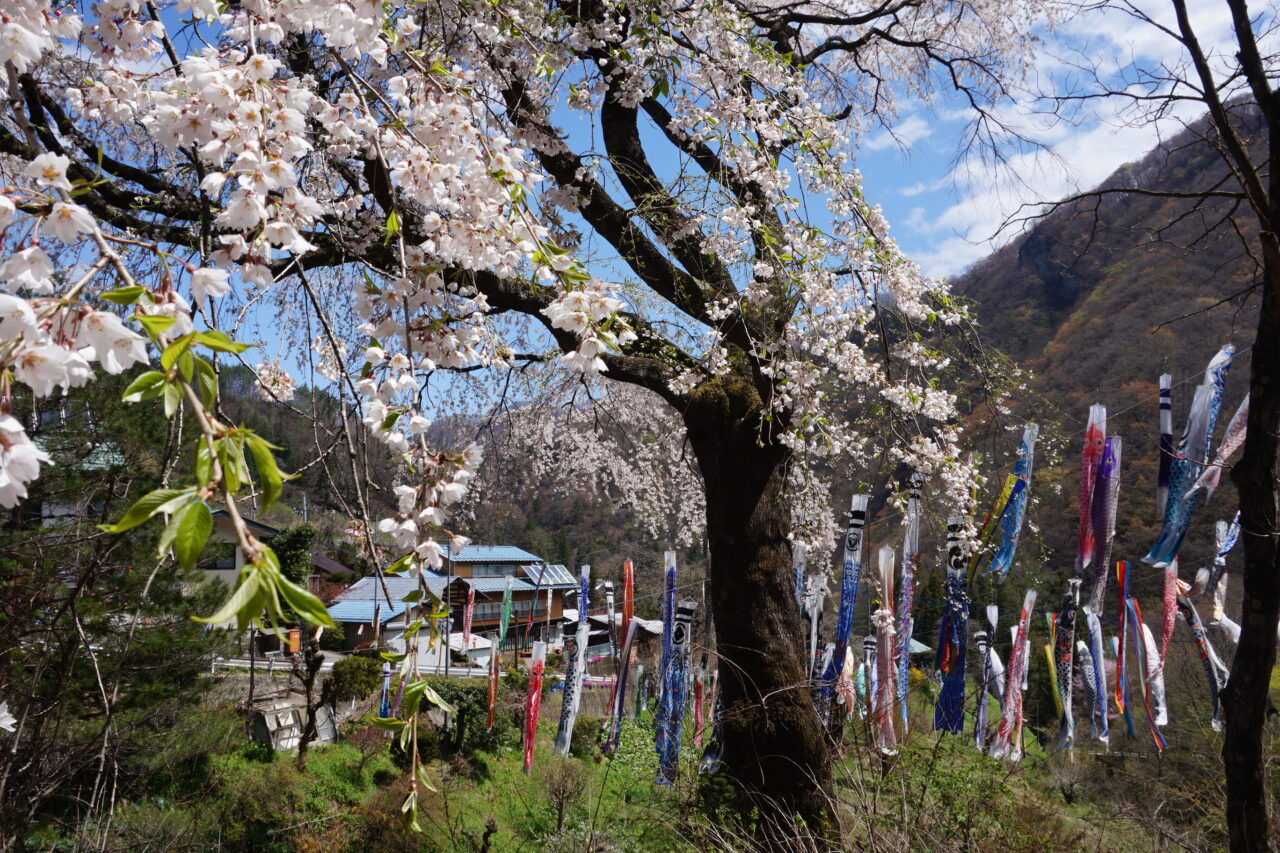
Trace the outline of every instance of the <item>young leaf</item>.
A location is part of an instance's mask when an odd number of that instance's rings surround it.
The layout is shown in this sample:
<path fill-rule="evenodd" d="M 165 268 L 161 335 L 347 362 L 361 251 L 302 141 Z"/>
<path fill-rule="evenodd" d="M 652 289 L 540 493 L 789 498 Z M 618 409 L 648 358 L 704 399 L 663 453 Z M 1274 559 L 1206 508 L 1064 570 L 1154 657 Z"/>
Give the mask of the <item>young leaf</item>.
<path fill-rule="evenodd" d="M 176 535 L 173 541 L 172 548 L 175 557 L 183 568 L 188 571 L 194 568 L 196 560 L 212 532 L 213 522 L 211 510 L 204 501 L 196 501 L 181 509 L 174 517 L 174 521 L 177 525 Z"/>
<path fill-rule="evenodd" d="M 272 451 L 274 447 L 258 435 L 248 434 L 245 440 L 252 455 L 263 492 L 263 511 L 267 509 L 274 503 L 281 493 L 284 477 L 278 467 Z"/>
<path fill-rule="evenodd" d="M 264 600 L 263 578 L 260 572 L 248 570 L 241 574 L 238 585 L 216 613 L 209 617 L 193 617 L 198 621 L 216 625 L 236 618 L 239 630 L 243 630 L 251 620 L 257 618 L 264 608 Z"/>
<path fill-rule="evenodd" d="M 127 305 L 136 303 L 142 294 L 146 292 L 145 289 L 139 286 L 130 286 L 100 293 L 100 297 L 115 304 Z"/>
<path fill-rule="evenodd" d="M 158 371 L 149 371 L 138 376 L 126 389 L 122 397 L 123 401 L 129 403 L 139 402 L 159 396 L 162 392 L 162 386 L 166 379 L 165 374 Z"/>
<path fill-rule="evenodd" d="M 220 352 L 239 353 L 251 349 L 253 345 L 236 342 L 224 333 L 217 330 L 207 330 L 196 334 L 196 340 L 208 348 Z"/>
<path fill-rule="evenodd" d="M 158 489 L 147 494 L 134 503 L 116 523 L 111 525 L 100 525 L 99 529 L 112 534 L 125 532 L 141 524 L 156 514 L 162 512 L 171 512 L 194 492 L 190 489 Z"/>

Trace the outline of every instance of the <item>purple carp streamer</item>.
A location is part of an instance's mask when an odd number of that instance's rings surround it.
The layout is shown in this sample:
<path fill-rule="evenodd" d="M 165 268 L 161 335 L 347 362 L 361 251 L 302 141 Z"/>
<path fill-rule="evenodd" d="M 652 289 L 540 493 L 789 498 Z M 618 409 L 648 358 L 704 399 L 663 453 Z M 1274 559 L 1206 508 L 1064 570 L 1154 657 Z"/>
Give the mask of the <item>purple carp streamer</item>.
<path fill-rule="evenodd" d="M 1172 375 L 1162 374 L 1159 378 L 1159 463 L 1157 479 L 1157 515 L 1163 518 L 1166 511 L 1171 467 L 1175 451 L 1173 439 L 1172 412 Z"/>
<path fill-rule="evenodd" d="M 1105 440 L 1107 411 L 1105 406 L 1095 404 L 1090 407 L 1083 443 L 1079 503 L 1078 546 L 1076 561 L 1076 572 L 1081 573 L 1092 563 L 1094 553 L 1095 533 L 1093 522 L 1093 496 L 1099 465 L 1105 449 Z"/>
<path fill-rule="evenodd" d="M 1216 454 L 1195 483 L 1191 491 L 1201 489 L 1205 490 L 1205 501 L 1209 499 L 1219 484 L 1222 472 L 1227 466 L 1228 459 L 1243 446 L 1246 436 L 1250 395 L 1246 394 L 1229 422 Z"/>
<path fill-rule="evenodd" d="M 675 780 L 682 738 L 682 730 L 687 690 L 692 619 L 697 606 L 697 602 L 685 600 L 678 603 L 672 634 L 672 649 L 667 669 L 663 676 L 664 687 L 659 706 L 659 737 L 657 744 L 659 763 L 657 782 L 661 785 L 672 785 Z"/>
<path fill-rule="evenodd" d="M 1021 687 L 1022 680 L 1029 664 L 1029 625 L 1036 598 L 1036 590 L 1027 590 L 1015 631 L 1005 685 L 1004 700 L 1001 719 L 991 746 L 990 755 L 997 758 L 1007 757 L 1016 762 L 1021 756 L 1021 734 L 1023 705 Z"/>
<path fill-rule="evenodd" d="M 910 662 L 910 645 L 913 632 L 913 613 L 915 578 L 916 570 L 919 563 L 920 493 L 922 476 L 913 475 L 909 491 L 903 547 L 903 565 L 897 612 L 898 623 L 896 637 L 897 663 L 897 698 L 904 736 L 909 726 L 908 697 Z"/>
<path fill-rule="evenodd" d="M 665 739 L 669 730 L 664 715 L 668 707 L 663 703 L 673 651 L 672 639 L 675 627 L 676 611 L 676 591 L 677 567 L 676 552 L 666 550 L 664 558 L 663 624 L 661 653 L 657 680 L 659 693 L 659 701 L 655 716 L 655 747 L 660 757 L 666 749 Z"/>
<path fill-rule="evenodd" d="M 857 594 L 861 577 L 864 528 L 866 524 L 866 513 L 869 495 L 854 495 L 851 500 L 848 522 L 843 542 L 840 599 L 834 638 L 832 664 L 823 670 L 823 678 L 819 692 L 820 711 L 827 707 L 834 691 L 839 669 L 843 664 L 853 626 Z"/>
<path fill-rule="evenodd" d="M 891 546 L 883 546 L 878 553 L 879 583 L 878 594 L 880 606 L 871 616 L 876 635 L 876 674 L 875 697 L 876 743 L 881 752 L 888 754 L 896 754 L 896 737 L 893 718 L 896 660 L 894 606 L 894 574 L 895 552 Z"/>
<path fill-rule="evenodd" d="M 1108 690 L 1105 667 L 1103 634 L 1100 617 L 1086 608 L 1085 615 L 1088 642 L 1093 672 L 1092 681 L 1095 686 L 1094 702 L 1090 714 L 1094 731 L 1099 740 L 1109 747 Z"/>
<path fill-rule="evenodd" d="M 962 536 L 963 518 L 949 518 L 947 531 L 948 563 L 946 583 L 947 601 L 943 612 L 936 656 L 936 668 L 941 677 L 942 685 L 935 707 L 934 729 L 959 734 L 963 732 L 964 718 L 966 646 L 969 603 L 966 587 L 966 562 L 964 558 Z M 979 713 L 984 716 L 985 692 L 979 691 Z M 988 667 L 984 661 L 984 675 Z"/>
<path fill-rule="evenodd" d="M 1221 713 L 1220 692 L 1226 681 L 1227 671 L 1226 667 L 1214 650 L 1208 638 L 1206 630 L 1192 602 L 1184 596 L 1178 596 L 1178 604 L 1180 613 L 1190 630 L 1198 650 L 1206 676 L 1209 692 L 1212 712 L 1211 725 L 1215 731 L 1222 731 Z"/>
<path fill-rule="evenodd" d="M 1059 750 L 1072 748 L 1074 743 L 1073 684 L 1075 624 L 1079 600 L 1080 579 L 1070 579 L 1068 591 L 1063 596 L 1061 610 L 1056 621 L 1056 634 L 1052 656 L 1056 684 L 1061 703 L 1058 746 Z"/>
<path fill-rule="evenodd" d="M 1092 563 L 1094 578 L 1086 611 L 1102 613 L 1115 535 L 1116 517 L 1121 478 L 1122 442 L 1119 436 L 1106 437 L 1102 456 L 1099 462 L 1093 493 L 1093 502 L 1091 514 L 1095 537 L 1095 545 Z"/>
<path fill-rule="evenodd" d="M 1003 578 L 1007 575 L 1013 563 L 1029 500 L 1029 494 L 1035 449 L 1040 427 L 1033 422 L 1025 426 L 1013 473 L 1023 484 L 1022 489 L 1008 500 L 1001 517 L 1002 539 L 989 568 L 990 572 L 997 573 Z"/>
<path fill-rule="evenodd" d="M 1169 489 L 1161 531 L 1155 544 L 1142 561 L 1162 568 L 1177 556 L 1201 492 L 1191 489 L 1207 462 L 1209 446 L 1213 433 L 1235 348 L 1228 344 L 1216 354 L 1207 367 L 1203 384 L 1197 387 L 1189 415 L 1170 467 Z"/>

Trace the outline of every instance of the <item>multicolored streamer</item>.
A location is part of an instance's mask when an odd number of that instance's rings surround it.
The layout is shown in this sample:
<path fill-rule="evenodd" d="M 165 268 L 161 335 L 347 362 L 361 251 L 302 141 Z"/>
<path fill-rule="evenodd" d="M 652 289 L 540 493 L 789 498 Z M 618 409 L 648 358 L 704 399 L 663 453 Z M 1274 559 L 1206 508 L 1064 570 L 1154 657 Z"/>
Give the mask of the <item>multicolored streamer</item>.
<path fill-rule="evenodd" d="M 1099 462 L 1093 493 L 1092 517 L 1093 521 L 1095 545 L 1092 563 L 1094 578 L 1086 611 L 1102 613 L 1114 541 L 1120 483 L 1122 452 L 1122 442 L 1119 436 L 1106 437 L 1102 458 Z"/>
<path fill-rule="evenodd" d="M 616 683 L 611 697 L 610 710 L 610 726 L 603 750 L 606 755 L 612 755 L 618 744 L 626 711 L 626 694 L 632 650 L 639 624 L 633 621 L 627 625 L 624 635 L 617 673 Z M 636 716 L 639 716 L 638 698 L 641 692 L 639 683 L 643 675 L 643 667 L 638 667 L 637 682 L 637 701 Z"/>
<path fill-rule="evenodd" d="M 1001 516 L 1002 537 L 1000 544 L 988 570 L 1005 578 L 1013 563 L 1028 504 L 1035 447 L 1039 432 L 1038 424 L 1028 423 L 1024 429 L 1013 473 L 1024 485 L 1017 495 L 1010 498 Z"/>
<path fill-rule="evenodd" d="M 1090 715 L 1093 730 L 1098 738 L 1105 745 L 1109 745 L 1109 724 L 1107 708 L 1108 694 L 1104 655 L 1104 644 L 1101 620 L 1097 614 L 1086 609 L 1085 617 L 1092 672 L 1091 680 L 1094 686 L 1094 701 L 1091 707 Z"/>
<path fill-rule="evenodd" d="M 1207 367 L 1203 384 L 1197 387 L 1186 425 L 1170 466 L 1169 489 L 1161 531 L 1155 544 L 1142 561 L 1158 566 L 1165 566 L 1177 556 L 1201 492 L 1190 489 L 1207 463 L 1209 446 L 1212 437 L 1234 352 L 1234 346 L 1226 345 L 1216 354 Z"/>
<path fill-rule="evenodd" d="M 1225 665 L 1217 655 L 1208 638 L 1206 630 L 1192 602 L 1184 596 L 1178 596 L 1178 604 L 1180 613 L 1191 631 L 1199 653 L 1206 676 L 1212 709 L 1211 724 L 1215 731 L 1221 731 L 1222 727 L 1220 694 L 1228 673 Z"/>
<path fill-rule="evenodd" d="M 523 741 L 524 753 L 524 774 L 529 775 L 532 766 L 537 727 L 540 711 L 542 690 L 545 667 L 546 645 L 545 641 L 533 641 L 528 691 L 525 702 L 524 737 Z"/>
<path fill-rule="evenodd" d="M 568 756 L 579 707 L 586 668 L 586 652 L 589 639 L 589 605 L 591 567 L 584 564 L 580 569 L 579 610 L 574 652 L 566 672 L 562 707 L 553 751 L 563 756 Z"/>
<path fill-rule="evenodd" d="M 1099 465 L 1105 449 L 1105 442 L 1107 411 L 1105 406 L 1094 404 L 1090 409 L 1083 444 L 1079 506 L 1078 543 L 1076 562 L 1076 572 L 1081 573 L 1092 564 L 1095 546 L 1095 530 L 1093 522 L 1093 496 Z"/>
<path fill-rule="evenodd" d="M 1061 610 L 1056 619 L 1056 632 L 1052 658 L 1055 682 L 1060 700 L 1060 719 L 1058 745 L 1059 750 L 1071 749 L 1074 744 L 1073 687 L 1074 654 L 1075 650 L 1075 623 L 1077 614 L 1081 579 L 1069 580 L 1069 588 L 1063 597 Z"/>
<path fill-rule="evenodd" d="M 887 754 L 896 754 L 896 737 L 893 718 L 893 708 L 895 693 L 895 672 L 897 659 L 895 642 L 894 595 L 894 574 L 895 552 L 891 546 L 883 546 L 879 552 L 879 581 L 878 594 L 880 606 L 871 616 L 876 635 L 876 693 L 874 714 L 876 722 L 876 743 L 881 752 Z"/>
<path fill-rule="evenodd" d="M 1214 459 L 1205 469 L 1193 486 L 1191 491 L 1204 489 L 1206 502 L 1219 485 L 1222 472 L 1227 466 L 1228 459 L 1244 445 L 1246 437 L 1250 395 L 1246 394 L 1229 423 Z"/>
<path fill-rule="evenodd" d="M 974 637 L 982 662 L 981 679 L 978 693 L 977 710 L 975 716 L 974 739 L 975 746 L 981 751 L 985 749 L 988 732 L 988 696 L 994 697 L 1003 710 L 1005 688 L 1005 671 L 992 642 L 996 635 L 998 624 L 998 608 L 995 604 L 986 606 L 985 630 L 975 633 Z"/>
<path fill-rule="evenodd" d="M 966 587 L 966 561 L 964 557 L 962 536 L 963 518 L 954 517 L 948 520 L 947 537 L 948 564 L 946 581 L 947 601 L 943 611 L 936 655 L 936 668 L 941 677 L 941 688 L 935 708 L 934 729 L 959 734 L 963 732 L 964 718 L 966 646 L 969 603 Z M 986 694 L 979 694 L 980 715 Z M 988 667 L 984 656 L 984 680 Z"/>
<path fill-rule="evenodd" d="M 837 674 L 835 661 L 842 665 L 852 630 L 858 589 L 861 577 L 863 536 L 867 518 L 868 495 L 854 495 L 851 500 L 848 522 L 843 542 L 840 599 L 834 635 L 833 665 L 823 672 L 823 679 L 819 692 L 820 713 L 827 706 L 834 691 Z M 816 625 L 811 616 L 811 626 Z"/>
<path fill-rule="evenodd" d="M 903 565 L 900 582 L 897 615 L 896 649 L 897 653 L 897 699 L 904 736 L 909 728 L 908 699 L 910 663 L 910 644 L 914 626 L 913 613 L 916 568 L 919 562 L 920 490 L 922 478 L 919 474 L 914 474 L 911 482 L 907 507 L 903 551 Z"/>
<path fill-rule="evenodd" d="M 990 754 L 997 758 L 1007 757 L 1014 761 L 1021 759 L 1021 732 L 1023 720 L 1023 698 L 1020 686 L 1029 665 L 1029 625 L 1036 598 L 1036 590 L 1027 590 L 1015 630 L 1013 644 L 1008 667 L 1001 720 L 992 743 Z"/>
<path fill-rule="evenodd" d="M 678 603 L 672 634 L 672 648 L 667 670 L 664 674 L 664 687 L 659 706 L 657 748 L 659 760 L 657 782 L 661 785 L 672 785 L 675 780 L 681 743 L 686 691 L 686 676 L 689 660 L 692 617 L 697 607 L 697 602 L 684 600 Z"/>
<path fill-rule="evenodd" d="M 1154 657 L 1155 647 L 1154 639 L 1143 621 L 1136 599 L 1129 597 L 1125 603 L 1125 613 L 1128 624 L 1127 632 L 1132 636 L 1135 656 L 1139 672 L 1139 683 L 1151 735 L 1158 750 L 1162 751 L 1167 748 L 1167 743 L 1159 729 L 1159 723 L 1151 707 L 1152 692 L 1151 688 L 1155 662 L 1149 659 Z"/>
<path fill-rule="evenodd" d="M 1172 375 L 1162 374 L 1159 379 L 1159 461 L 1157 479 L 1157 514 L 1162 517 L 1166 513 L 1171 467 L 1175 452 L 1172 421 Z"/>

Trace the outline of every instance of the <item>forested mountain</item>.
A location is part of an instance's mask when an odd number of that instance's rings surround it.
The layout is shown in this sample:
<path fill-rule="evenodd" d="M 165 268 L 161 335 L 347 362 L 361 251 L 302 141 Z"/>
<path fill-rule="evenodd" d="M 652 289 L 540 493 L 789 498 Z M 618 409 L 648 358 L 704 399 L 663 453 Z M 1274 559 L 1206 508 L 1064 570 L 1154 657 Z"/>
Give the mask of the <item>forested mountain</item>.
<path fill-rule="evenodd" d="M 1029 531 L 1017 563 L 1033 578 L 1070 576 L 1074 567 L 1080 452 L 1090 404 L 1108 406 L 1107 432 L 1123 437 L 1122 477 L 1115 558 L 1137 562 L 1154 543 L 1159 527 L 1155 499 L 1158 452 L 1158 379 L 1161 372 L 1173 375 L 1174 434 L 1179 436 L 1195 388 L 1209 359 L 1226 342 L 1238 347 L 1217 427 L 1219 435 L 1246 392 L 1250 341 L 1259 303 L 1249 297 L 1256 268 L 1244 252 L 1226 201 L 1201 203 L 1160 193 L 1189 193 L 1220 185 L 1226 172 L 1218 152 L 1203 141 L 1195 125 L 1113 174 L 1097 191 L 1060 207 L 953 282 L 955 290 L 971 301 L 987 342 L 1033 373 L 1028 389 L 1012 401 L 1013 412 L 1004 424 L 992 424 L 985 409 L 971 426 L 977 447 L 1004 465 L 1018 445 L 1020 423 L 1036 420 L 1044 428 L 1033 481 Z M 1198 510 L 1182 553 L 1184 578 L 1205 562 L 1212 547 L 1212 520 L 1235 514 L 1235 491 L 1226 475 L 1211 501 Z M 1158 588 L 1154 571 L 1142 566 L 1135 576 L 1135 594 L 1149 596 Z M 985 491 L 995 490 L 1009 468 L 1000 468 Z M 1138 187 L 1142 192 L 1111 192 L 1117 187 Z"/>

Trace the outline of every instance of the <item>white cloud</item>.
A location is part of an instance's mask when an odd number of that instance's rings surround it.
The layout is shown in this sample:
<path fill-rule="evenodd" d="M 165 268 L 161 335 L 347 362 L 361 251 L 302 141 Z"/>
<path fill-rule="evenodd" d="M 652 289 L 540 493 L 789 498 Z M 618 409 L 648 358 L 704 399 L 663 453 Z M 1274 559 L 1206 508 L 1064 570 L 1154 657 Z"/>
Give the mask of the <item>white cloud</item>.
<path fill-rule="evenodd" d="M 889 129 L 882 130 L 864 143 L 862 147 L 875 151 L 880 151 L 896 146 L 904 148 L 910 148 L 933 133 L 933 127 L 925 118 L 919 115 L 910 115 L 900 123 Z"/>

